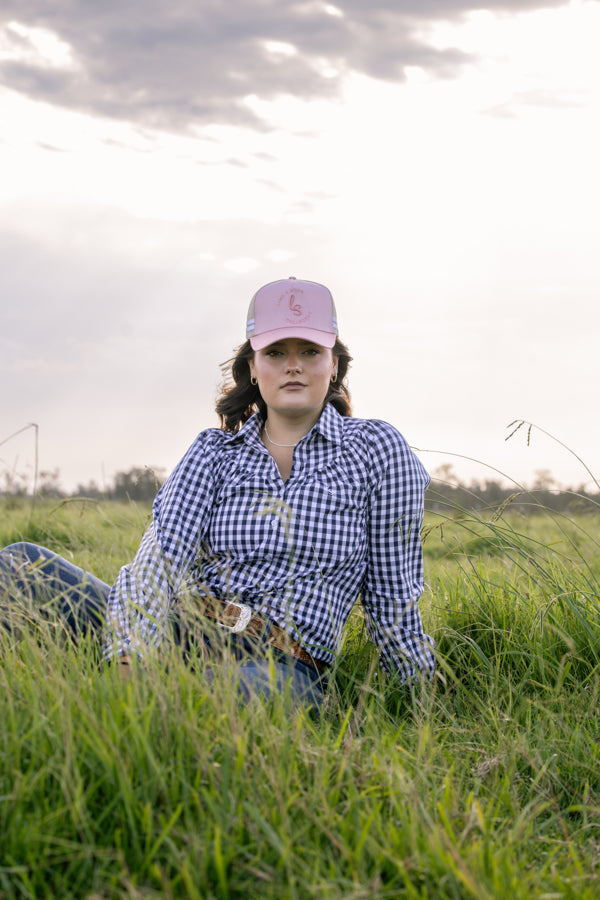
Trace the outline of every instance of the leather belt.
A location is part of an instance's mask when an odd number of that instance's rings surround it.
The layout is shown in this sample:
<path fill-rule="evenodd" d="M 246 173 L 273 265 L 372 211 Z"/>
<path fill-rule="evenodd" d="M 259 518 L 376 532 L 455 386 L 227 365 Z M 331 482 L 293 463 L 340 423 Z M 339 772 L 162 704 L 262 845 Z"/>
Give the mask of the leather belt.
<path fill-rule="evenodd" d="M 205 602 L 204 614 L 215 620 L 217 624 L 228 629 L 235 634 L 245 634 L 258 640 L 263 639 L 265 643 L 282 652 L 287 654 L 300 661 L 313 667 L 321 673 L 329 669 L 329 664 L 314 658 L 278 624 L 272 621 L 268 622 L 248 605 L 232 601 L 219 601 L 214 598 L 206 597 Z"/>

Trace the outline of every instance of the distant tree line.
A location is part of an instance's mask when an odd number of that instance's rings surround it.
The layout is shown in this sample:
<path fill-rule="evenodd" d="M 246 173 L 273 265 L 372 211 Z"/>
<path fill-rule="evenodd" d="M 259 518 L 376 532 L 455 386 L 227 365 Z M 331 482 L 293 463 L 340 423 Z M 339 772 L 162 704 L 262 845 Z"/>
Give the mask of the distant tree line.
<path fill-rule="evenodd" d="M 116 473 L 111 485 L 101 490 L 94 481 L 84 484 L 80 484 L 74 495 L 88 497 L 93 499 L 130 500 L 138 502 L 152 502 L 155 496 L 165 479 L 164 470 L 158 469 L 134 467 L 128 470 Z"/>
<path fill-rule="evenodd" d="M 426 510 L 450 515 L 458 514 L 463 510 L 496 512 L 508 509 L 524 514 L 533 514 L 544 508 L 569 515 L 583 513 L 598 513 L 600 506 L 600 491 L 594 483 L 593 489 L 583 485 L 575 489 L 558 486 L 549 470 L 539 470 L 531 486 L 506 485 L 497 480 L 473 481 L 467 485 L 460 483 L 449 465 L 444 465 L 434 471 L 425 502 Z"/>
<path fill-rule="evenodd" d="M 64 491 L 60 484 L 60 473 L 58 469 L 39 472 L 36 494 L 39 498 L 62 499 L 69 497 L 84 497 L 96 500 L 112 500 L 144 502 L 151 502 L 165 479 L 164 470 L 145 467 L 134 467 L 126 471 L 117 472 L 111 482 L 101 487 L 94 481 L 78 485 L 76 490 L 71 493 Z M 29 480 L 24 476 L 18 476 L 13 473 L 4 473 L 3 486 L 0 490 L 0 496 L 9 497 L 30 497 L 32 492 Z"/>
<path fill-rule="evenodd" d="M 600 504 L 600 491 L 597 486 L 583 486 L 575 489 L 559 487 L 548 470 L 538 471 L 532 486 L 523 488 L 507 485 L 497 480 L 472 481 L 468 484 L 461 483 L 450 465 L 445 464 L 435 470 L 425 498 L 426 510 L 452 516 L 464 511 L 495 512 L 509 508 L 524 514 L 531 514 L 544 508 L 567 514 L 599 512 Z M 62 499 L 69 497 L 83 497 L 96 500 L 132 501 L 150 504 L 165 479 L 164 470 L 147 467 L 133 467 L 116 473 L 111 482 L 101 487 L 94 481 L 79 485 L 73 493 L 64 492 L 60 484 L 60 473 L 58 469 L 39 472 L 36 497 Z M 0 486 L 0 497 L 30 497 L 32 493 L 28 478 L 5 472 Z"/>

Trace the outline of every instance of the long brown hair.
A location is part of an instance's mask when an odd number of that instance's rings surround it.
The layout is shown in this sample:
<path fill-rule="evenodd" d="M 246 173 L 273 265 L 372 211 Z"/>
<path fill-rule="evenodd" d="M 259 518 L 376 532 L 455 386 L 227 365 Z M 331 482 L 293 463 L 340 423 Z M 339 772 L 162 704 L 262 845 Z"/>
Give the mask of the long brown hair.
<path fill-rule="evenodd" d="M 257 410 L 265 421 L 267 416 L 267 408 L 257 385 L 251 383 L 249 362 L 255 354 L 247 340 L 237 351 L 235 356 L 221 366 L 225 378 L 216 405 L 216 412 L 220 419 L 222 429 L 236 433 Z M 351 416 L 350 394 L 344 380 L 352 359 L 347 347 L 337 339 L 331 353 L 338 358 L 338 370 L 336 383 L 330 383 L 324 403 L 330 403 L 344 416 Z"/>

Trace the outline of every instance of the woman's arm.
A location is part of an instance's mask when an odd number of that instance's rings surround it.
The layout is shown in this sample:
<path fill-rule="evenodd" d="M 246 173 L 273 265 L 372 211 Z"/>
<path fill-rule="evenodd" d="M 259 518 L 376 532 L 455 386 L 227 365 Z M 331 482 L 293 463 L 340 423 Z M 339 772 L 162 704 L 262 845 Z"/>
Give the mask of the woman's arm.
<path fill-rule="evenodd" d="M 145 534 L 133 562 L 122 568 L 108 598 L 104 651 L 105 658 L 137 655 L 143 657 L 150 646 L 158 646 L 164 635 L 168 611 L 180 580 L 177 569 L 166 556 L 156 533 L 155 523 L 152 523 Z"/>
<path fill-rule="evenodd" d="M 149 648 L 158 646 L 165 635 L 167 624 L 167 614 L 189 573 L 208 523 L 214 495 L 214 450 L 219 433 L 212 429 L 201 433 L 157 495 L 153 508 L 153 522 L 147 530 L 133 561 L 121 569 L 109 596 L 104 646 L 104 658 L 144 656 Z"/>
<path fill-rule="evenodd" d="M 430 479 L 425 469 L 399 433 L 387 423 L 373 422 L 374 433 L 372 450 L 373 470 L 376 486 L 371 499 L 369 526 L 368 561 L 362 594 L 368 632 L 380 649 L 382 666 L 389 672 L 398 671 L 403 678 L 413 677 L 419 670 L 431 674 L 434 665 L 432 640 L 424 633 L 418 604 L 424 585 L 421 537 L 425 491 Z"/>

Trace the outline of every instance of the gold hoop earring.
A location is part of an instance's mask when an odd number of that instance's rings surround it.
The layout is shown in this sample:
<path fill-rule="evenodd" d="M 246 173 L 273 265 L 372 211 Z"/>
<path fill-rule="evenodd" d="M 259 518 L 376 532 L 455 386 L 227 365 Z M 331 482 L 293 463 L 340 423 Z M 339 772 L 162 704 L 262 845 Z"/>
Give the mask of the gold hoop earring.
<path fill-rule="evenodd" d="M 250 380 L 252 385 L 255 386 L 258 384 L 258 381 L 256 377 L 255 376 L 251 376 Z"/>
<path fill-rule="evenodd" d="M 337 381 L 337 373 L 331 376 L 331 383 L 336 383 Z"/>

